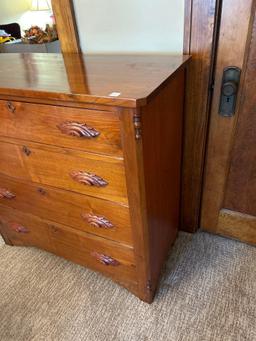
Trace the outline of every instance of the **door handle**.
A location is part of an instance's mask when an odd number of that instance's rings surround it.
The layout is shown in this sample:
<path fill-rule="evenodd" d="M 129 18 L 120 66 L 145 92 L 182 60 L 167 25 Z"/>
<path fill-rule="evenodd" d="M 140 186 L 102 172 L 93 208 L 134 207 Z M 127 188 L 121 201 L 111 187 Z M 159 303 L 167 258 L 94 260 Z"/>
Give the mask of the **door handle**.
<path fill-rule="evenodd" d="M 241 71 L 238 67 L 231 66 L 224 69 L 223 73 L 222 84 L 220 100 L 219 113 L 221 116 L 228 117 L 232 117 L 235 113 L 237 98 L 239 87 Z"/>

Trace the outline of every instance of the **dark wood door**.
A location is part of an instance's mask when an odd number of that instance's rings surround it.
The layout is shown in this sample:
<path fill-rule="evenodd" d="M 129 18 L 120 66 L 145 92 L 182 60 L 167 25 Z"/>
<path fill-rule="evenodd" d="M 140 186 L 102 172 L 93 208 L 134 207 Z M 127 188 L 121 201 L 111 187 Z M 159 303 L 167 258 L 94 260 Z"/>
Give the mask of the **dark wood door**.
<path fill-rule="evenodd" d="M 201 227 L 205 230 L 231 237 L 250 243 L 256 243 L 256 19 L 255 15 L 256 1 L 252 0 L 224 0 L 222 6 L 218 47 L 216 61 L 215 85 L 211 112 L 203 194 L 201 217 Z M 224 117 L 219 114 L 219 107 L 223 70 L 227 66 L 238 66 L 242 71 L 235 115 L 231 117 Z"/>

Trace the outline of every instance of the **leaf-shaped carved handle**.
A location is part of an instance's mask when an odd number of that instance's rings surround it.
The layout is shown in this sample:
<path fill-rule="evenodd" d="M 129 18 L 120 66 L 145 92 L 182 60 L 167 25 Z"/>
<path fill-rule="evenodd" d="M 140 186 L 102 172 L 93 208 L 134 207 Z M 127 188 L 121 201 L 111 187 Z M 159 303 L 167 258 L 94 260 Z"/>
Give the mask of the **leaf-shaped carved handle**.
<path fill-rule="evenodd" d="M 4 188 L 0 188 L 0 199 L 4 198 L 7 199 L 13 199 L 15 198 L 15 194 Z"/>
<path fill-rule="evenodd" d="M 104 187 L 108 185 L 108 182 L 102 178 L 94 174 L 82 171 L 72 171 L 70 174 L 71 178 L 76 181 L 82 184 L 92 186 L 100 187 Z"/>
<path fill-rule="evenodd" d="M 104 254 L 101 254 L 97 252 L 92 252 L 91 255 L 96 258 L 99 262 L 107 266 L 117 266 L 121 264 L 115 259 L 111 257 Z"/>
<path fill-rule="evenodd" d="M 104 217 L 103 216 L 99 216 L 89 213 L 83 213 L 82 216 L 83 219 L 87 221 L 90 225 L 97 228 L 101 228 L 110 229 L 114 227 L 114 225 L 108 220 Z"/>
<path fill-rule="evenodd" d="M 84 123 L 81 123 L 69 121 L 65 121 L 57 126 L 60 131 L 64 134 L 72 136 L 87 138 L 95 138 L 99 136 L 101 134 L 97 130 L 92 127 L 91 127 Z"/>
<path fill-rule="evenodd" d="M 9 222 L 9 227 L 13 230 L 18 233 L 24 233 L 24 234 L 29 232 L 29 230 L 24 226 L 20 224 L 15 222 L 11 222 L 10 224 Z"/>

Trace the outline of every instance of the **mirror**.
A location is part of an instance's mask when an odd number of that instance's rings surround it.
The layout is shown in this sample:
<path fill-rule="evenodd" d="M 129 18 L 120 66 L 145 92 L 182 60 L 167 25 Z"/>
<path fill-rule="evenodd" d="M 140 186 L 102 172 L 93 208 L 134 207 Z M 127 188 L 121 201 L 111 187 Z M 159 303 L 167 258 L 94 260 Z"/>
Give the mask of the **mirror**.
<path fill-rule="evenodd" d="M 56 26 L 55 17 L 53 12 L 51 0 L 1 0 L 0 5 L 0 53 L 59 53 L 61 50 Z"/>

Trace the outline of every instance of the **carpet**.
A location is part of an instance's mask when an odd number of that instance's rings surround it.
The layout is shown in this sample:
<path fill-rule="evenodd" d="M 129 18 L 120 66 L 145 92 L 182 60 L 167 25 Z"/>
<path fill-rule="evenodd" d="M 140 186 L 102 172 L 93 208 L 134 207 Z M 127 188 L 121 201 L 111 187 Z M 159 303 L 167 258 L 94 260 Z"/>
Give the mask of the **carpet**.
<path fill-rule="evenodd" d="M 154 302 L 151 306 L 142 302 L 124 289 L 98 274 L 48 253 L 32 248 L 9 247 L 0 242 L 0 341 L 7 341 L 110 341 L 256 341 L 256 248 L 239 242 L 201 232 L 192 235 L 181 232 L 171 252 L 161 284 Z"/>

